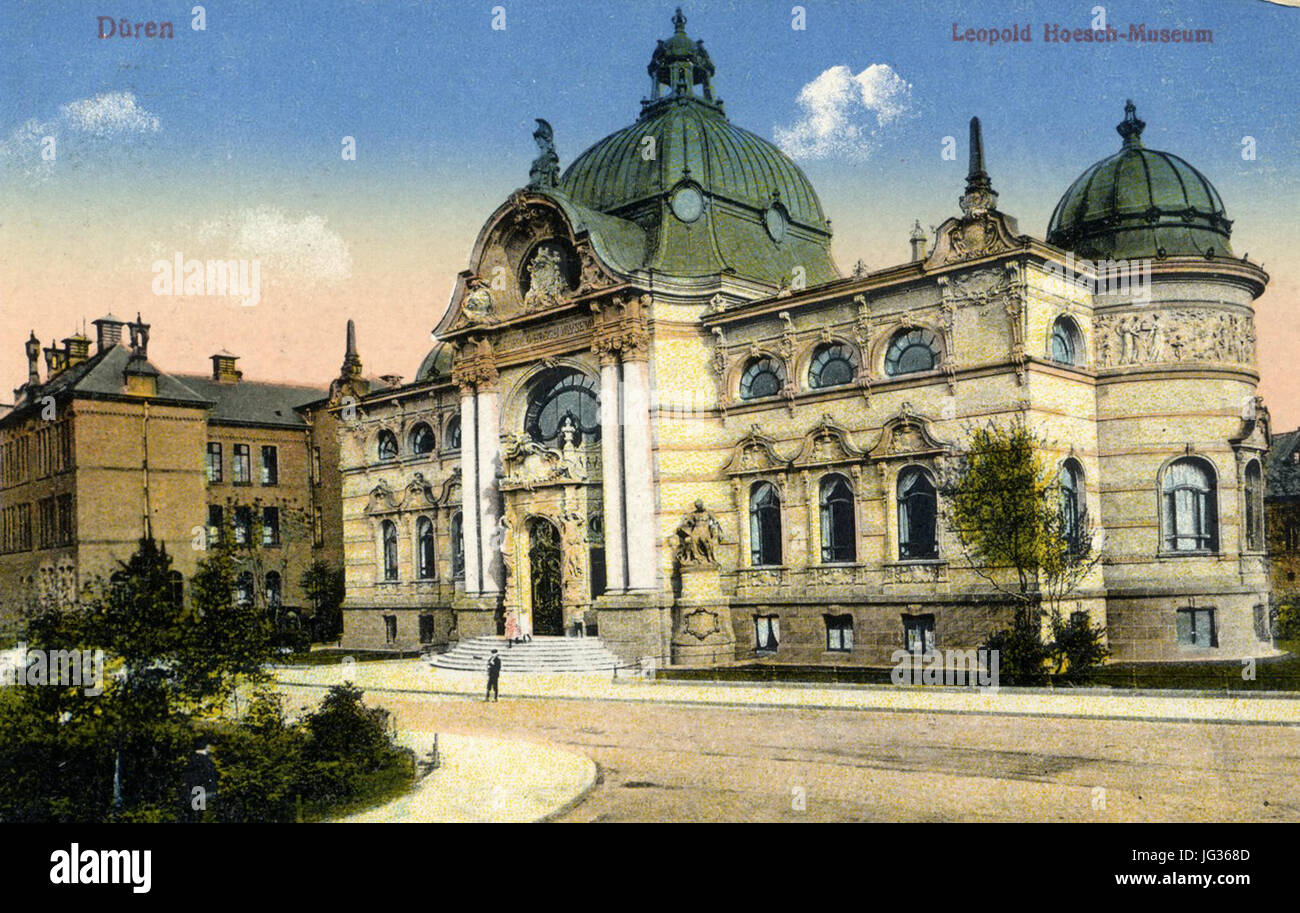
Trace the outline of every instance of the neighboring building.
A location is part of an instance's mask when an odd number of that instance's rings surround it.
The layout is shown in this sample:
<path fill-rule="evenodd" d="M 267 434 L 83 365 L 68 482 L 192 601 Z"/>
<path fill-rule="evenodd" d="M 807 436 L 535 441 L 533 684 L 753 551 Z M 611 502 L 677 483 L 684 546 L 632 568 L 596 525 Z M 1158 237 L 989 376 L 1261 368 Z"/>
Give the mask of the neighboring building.
<path fill-rule="evenodd" d="M 1021 416 L 1058 444 L 1064 497 L 1101 530 L 1105 556 L 1072 605 L 1105 625 L 1116 661 L 1238 657 L 1269 652 L 1269 581 L 1262 531 L 1261 463 L 1269 445 L 1268 414 L 1258 397 L 1253 308 L 1269 277 L 1231 249 L 1225 207 L 1209 181 L 1178 156 L 1144 148 L 1134 106 L 1126 108 L 1120 151 L 1090 167 L 1063 195 L 1043 241 L 1024 234 L 997 206 L 975 120 L 962 210 L 938 227 L 931 246 L 914 230 L 910 262 L 842 278 L 831 259 L 831 226 L 808 179 L 780 149 L 731 123 L 713 89 L 714 65 L 679 15 L 651 58 L 652 91 L 635 123 L 596 143 L 560 174 L 547 123 L 540 121 L 531 180 L 488 217 L 436 332 L 439 340 L 411 384 L 333 398 L 342 422 L 343 521 L 347 571 L 344 644 L 408 649 L 518 627 L 536 634 L 595 633 L 623 657 L 711 663 L 758 654 L 793 662 L 886 663 L 899 647 L 972 648 L 1009 619 L 1010 607 L 966 564 L 936 500 L 936 473 L 972 424 Z M 1140 285 L 1095 286 L 1096 266 L 1073 255 L 1135 267 Z M 676 545 L 705 529 L 704 560 Z"/>
<path fill-rule="evenodd" d="M 310 608 L 299 586 L 303 571 L 316 558 L 340 565 L 342 552 L 338 512 L 337 433 L 332 415 L 322 412 L 324 389 L 244 381 L 229 353 L 214 355 L 211 376 L 162 373 L 147 357 L 149 325 L 108 316 L 95 321 L 97 342 L 91 355 L 90 340 L 78 334 L 44 350 L 47 375 L 42 381 L 37 363 L 41 348 L 33 333 L 28 342 L 29 378 L 16 392 L 14 408 L 0 419 L 0 613 L 9 623 L 35 604 L 71 604 L 85 586 L 110 575 L 135 549 L 141 536 L 151 534 L 164 544 L 182 578 L 189 578 L 216 528 L 230 513 L 238 536 L 259 537 L 262 548 L 254 549 L 241 574 L 240 594 L 299 613 Z"/>
<path fill-rule="evenodd" d="M 1275 435 L 1267 463 L 1267 479 L 1265 512 L 1268 550 L 1272 579 L 1272 587 L 1275 604 L 1300 597 L 1300 431 L 1291 431 Z"/>

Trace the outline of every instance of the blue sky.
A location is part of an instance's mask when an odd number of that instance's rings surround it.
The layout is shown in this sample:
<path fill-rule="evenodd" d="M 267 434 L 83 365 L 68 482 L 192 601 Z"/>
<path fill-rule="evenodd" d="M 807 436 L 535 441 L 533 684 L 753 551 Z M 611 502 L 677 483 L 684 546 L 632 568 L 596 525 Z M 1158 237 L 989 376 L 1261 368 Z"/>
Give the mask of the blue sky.
<path fill-rule="evenodd" d="M 482 221 L 509 192 L 527 180 L 534 117 L 552 122 L 562 165 L 601 137 L 633 121 L 648 87 L 647 64 L 656 40 L 669 36 L 674 3 L 574 0 L 246 2 L 206 2 L 206 31 L 190 29 L 192 1 L 118 0 L 108 3 L 3 0 L 0 24 L 0 241 L 42 239 L 41 256 L 105 276 L 114 264 L 94 258 L 104 236 L 120 239 L 127 255 L 146 238 L 166 246 L 177 219 L 220 219 L 224 210 L 271 205 L 288 220 L 319 220 L 351 251 L 351 299 L 399 293 L 411 319 L 431 328 Z M 1039 237 L 1060 194 L 1092 162 L 1116 150 L 1124 100 L 1133 97 L 1147 126 L 1146 145 L 1180 154 L 1213 180 L 1235 221 L 1234 248 L 1276 268 L 1273 296 L 1295 298 L 1300 245 L 1294 202 L 1300 189 L 1300 135 L 1295 72 L 1300 10 L 1258 0 L 1104 3 L 1109 23 L 1212 29 L 1212 45 L 1062 45 L 1043 42 L 1044 23 L 1086 28 L 1095 2 L 1022 2 L 971 4 L 929 0 L 805 3 L 806 29 L 792 29 L 791 1 L 683 3 L 691 37 L 704 39 L 717 67 L 716 87 L 733 121 L 769 139 L 800 121 L 800 92 L 837 66 L 852 76 L 875 66 L 907 86 L 897 116 L 883 119 L 868 107 L 850 112 L 862 139 L 819 156 L 798 156 L 835 224 L 837 261 L 845 271 L 861 256 L 874 268 L 903 260 L 912 219 L 931 226 L 955 211 L 965 169 L 966 120 L 977 113 L 984 123 L 988 165 L 1004 209 Z M 108 94 L 127 95 L 145 125 L 100 136 L 69 128 L 60 133 L 62 167 L 34 181 L 28 166 L 36 150 L 23 126 L 59 124 L 62 106 Z M 10 317 L 32 306 L 21 297 L 40 285 L 29 264 L 0 251 L 0 308 Z M 100 14 L 136 21 L 171 20 L 175 40 L 96 38 Z M 992 47 L 952 42 L 953 23 L 960 27 L 1029 25 L 1033 41 Z M 411 371 L 428 341 L 422 329 L 384 370 Z M 368 299 L 358 327 L 378 331 L 397 305 Z M 8 377 L 23 374 L 16 338 L 0 345 L 0 370 Z M 403 269 L 420 273 L 400 288 L 379 281 Z M 331 323 L 345 314 L 325 295 L 317 306 Z M 357 161 L 340 159 L 343 136 L 356 137 Z M 941 158 L 944 136 L 959 140 L 956 161 Z M 130 295 L 116 290 L 108 303 L 135 311 Z M 1255 138 L 1257 158 L 1240 156 L 1245 135 Z M 492 29 L 495 6 L 505 7 L 506 29 Z M 250 333 L 259 317 L 238 315 Z"/>

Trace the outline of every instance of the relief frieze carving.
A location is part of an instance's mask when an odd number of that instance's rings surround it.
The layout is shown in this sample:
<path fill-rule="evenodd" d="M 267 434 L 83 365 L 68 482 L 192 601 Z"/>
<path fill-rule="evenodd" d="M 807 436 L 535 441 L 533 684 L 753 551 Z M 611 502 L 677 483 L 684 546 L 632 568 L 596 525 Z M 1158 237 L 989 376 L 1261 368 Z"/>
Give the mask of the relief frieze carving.
<path fill-rule="evenodd" d="M 1251 316 L 1204 310 L 1180 310 L 1154 312 L 1132 312 L 1099 315 L 1093 323 L 1099 367 L 1116 367 L 1136 365 L 1219 362 L 1254 365 L 1256 337 Z"/>

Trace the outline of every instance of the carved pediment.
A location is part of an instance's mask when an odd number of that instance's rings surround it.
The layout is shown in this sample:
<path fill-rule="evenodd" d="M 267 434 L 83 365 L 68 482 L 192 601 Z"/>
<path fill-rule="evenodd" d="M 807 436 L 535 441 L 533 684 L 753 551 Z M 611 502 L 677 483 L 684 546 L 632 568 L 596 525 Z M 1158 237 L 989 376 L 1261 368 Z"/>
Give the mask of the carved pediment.
<path fill-rule="evenodd" d="M 382 480 L 370 490 L 366 512 L 369 514 L 388 513 L 397 511 L 400 507 L 400 500 L 396 494 L 385 481 Z"/>
<path fill-rule="evenodd" d="M 539 485 L 572 483 L 586 481 L 588 477 L 585 455 L 581 449 L 570 444 L 561 449 L 551 448 L 530 439 L 523 435 L 517 435 L 505 449 L 503 454 L 505 478 L 502 487 L 532 489 Z"/>
<path fill-rule="evenodd" d="M 793 461 L 795 467 L 818 466 L 863 461 L 867 454 L 853 444 L 849 432 L 834 422 L 830 415 L 825 415 L 819 424 L 805 436 L 800 452 Z"/>
<path fill-rule="evenodd" d="M 937 229 L 935 246 L 926 261 L 926 268 L 930 269 L 966 260 L 971 260 L 1017 249 L 1021 246 L 1018 229 L 1014 219 L 996 210 L 990 209 L 965 216 L 949 218 Z"/>
<path fill-rule="evenodd" d="M 735 446 L 730 461 L 724 469 L 726 473 L 735 475 L 785 470 L 789 463 L 776 453 L 774 440 L 762 433 L 758 425 L 754 425 L 749 433 L 740 439 Z"/>
<path fill-rule="evenodd" d="M 417 509 L 423 507 L 432 507 L 437 506 L 438 502 L 434 494 L 432 485 L 427 481 L 422 473 L 416 472 L 412 481 L 408 484 L 402 504 L 408 509 Z"/>
<path fill-rule="evenodd" d="M 913 412 L 909 404 L 904 404 L 898 415 L 886 422 L 876 443 L 869 451 L 870 458 L 877 461 L 939 455 L 947 451 L 948 445 L 934 436 L 930 429 L 929 420 Z"/>
<path fill-rule="evenodd" d="M 443 507 L 460 505 L 462 500 L 461 489 L 462 480 L 460 467 L 458 465 L 443 484 L 441 493 L 437 501 Z"/>

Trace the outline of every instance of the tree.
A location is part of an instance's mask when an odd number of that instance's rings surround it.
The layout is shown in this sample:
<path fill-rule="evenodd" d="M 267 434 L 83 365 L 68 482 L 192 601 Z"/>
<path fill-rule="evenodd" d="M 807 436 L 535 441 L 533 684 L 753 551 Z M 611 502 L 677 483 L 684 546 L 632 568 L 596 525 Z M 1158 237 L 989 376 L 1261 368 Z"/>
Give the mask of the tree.
<path fill-rule="evenodd" d="M 1096 663 L 1102 632 L 1076 614 L 1063 621 L 1062 607 L 1102 557 L 1094 545 L 1095 535 L 1082 499 L 1067 505 L 1059 471 L 1048 461 L 1049 443 L 1018 418 L 1006 426 L 990 425 L 973 430 L 967 450 L 951 462 L 942 487 L 948 524 L 954 530 L 971 567 L 1015 607 L 1012 625 L 992 635 L 987 646 L 1000 650 L 1001 670 L 1021 683 L 1041 680 L 1047 660 L 1056 659 L 1056 672 L 1071 666 L 1080 675 L 1088 663 Z M 1049 619 L 1054 642 L 1043 643 L 1043 619 Z"/>
<path fill-rule="evenodd" d="M 341 608 L 345 595 L 345 584 L 344 571 L 323 560 L 315 560 L 304 573 L 300 583 L 313 607 L 313 624 L 316 638 L 321 641 L 336 640 L 342 633 L 342 615 Z"/>

